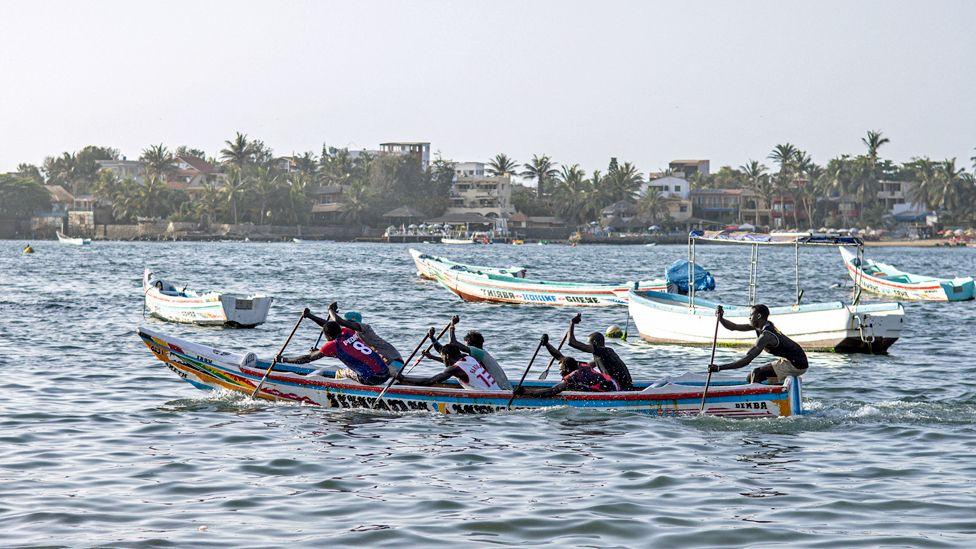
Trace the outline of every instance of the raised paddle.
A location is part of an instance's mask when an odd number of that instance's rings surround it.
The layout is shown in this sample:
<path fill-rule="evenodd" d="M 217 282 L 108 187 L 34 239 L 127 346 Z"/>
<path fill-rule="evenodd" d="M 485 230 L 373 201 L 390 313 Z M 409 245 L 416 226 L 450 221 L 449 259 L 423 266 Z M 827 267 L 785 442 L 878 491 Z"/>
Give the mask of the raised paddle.
<path fill-rule="evenodd" d="M 546 368 L 543 373 L 539 376 L 538 380 L 544 380 L 546 379 L 551 368 L 555 361 L 555 357 L 551 357 Z M 568 329 L 564 334 L 564 335 L 557 349 L 557 350 L 561 350 L 568 338 Z"/>
<path fill-rule="evenodd" d="M 433 347 L 433 341 L 417 359 L 411 367 L 405 373 L 409 374 L 413 369 L 415 367 L 422 361 L 426 354 L 430 352 Z M 437 337 L 439 341 L 449 329 L 454 322 L 452 318 L 445 326 L 441 331 Z M 409 363 L 410 359 L 408 359 L 404 364 Z"/>
<path fill-rule="evenodd" d="M 279 351 L 274 358 L 259 383 L 249 397 L 253 399 L 260 390 L 263 384 L 273 368 L 279 360 L 305 317 L 304 309 L 301 317 L 295 325 L 290 334 Z"/>
<path fill-rule="evenodd" d="M 716 322 L 711 351 L 711 355 L 706 383 L 703 391 L 699 414 L 699 415 L 703 414 L 705 405 L 706 398 L 712 375 L 711 366 L 714 362 L 717 342 L 717 335 L 721 318 L 720 313 L 720 309 L 716 309 Z"/>
<path fill-rule="evenodd" d="M 513 402 L 517 393 L 523 385 L 524 381 L 534 362 L 543 344 L 541 339 L 535 351 L 530 360 L 526 369 L 525 369 L 517 386 L 513 391 L 512 396 L 508 402 L 507 409 L 511 409 L 512 402 Z"/>
<path fill-rule="evenodd" d="M 430 333 L 433 329 L 432 327 L 424 336 L 407 359 L 407 360 L 403 362 L 396 375 L 392 376 L 386 386 L 382 390 L 372 404 L 370 409 L 375 409 L 376 406 L 383 397 L 387 391 L 395 382 L 401 374 L 406 366 L 423 345 L 426 340 L 431 337 Z"/>

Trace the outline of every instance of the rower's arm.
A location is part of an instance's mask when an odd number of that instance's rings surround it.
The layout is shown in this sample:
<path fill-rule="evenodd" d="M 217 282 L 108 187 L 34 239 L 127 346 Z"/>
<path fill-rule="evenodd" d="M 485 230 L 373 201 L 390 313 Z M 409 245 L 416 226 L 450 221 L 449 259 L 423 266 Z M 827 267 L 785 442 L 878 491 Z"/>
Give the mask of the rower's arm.
<path fill-rule="evenodd" d="M 756 329 L 754 327 L 748 324 L 740 324 L 734 323 L 728 320 L 723 317 L 720 317 L 719 320 L 724 328 L 725 327 L 727 330 L 736 331 L 752 331 Z"/>
<path fill-rule="evenodd" d="M 431 353 L 427 350 L 426 349 L 422 352 L 424 357 L 438 362 L 442 360 L 441 357 L 438 356 Z"/>
<path fill-rule="evenodd" d="M 330 320 L 331 320 L 337 323 L 341 326 L 352 330 L 357 332 L 361 332 L 362 330 L 360 323 L 353 321 L 348 320 L 340 316 L 336 310 L 330 308 L 329 313 Z"/>
<path fill-rule="evenodd" d="M 774 339 L 771 335 L 764 333 L 757 341 L 755 345 L 751 348 L 749 350 L 744 357 L 736 361 L 718 366 L 719 371 L 720 370 L 738 369 L 748 365 L 757 357 L 761 354 L 764 349 L 774 341 Z"/>
<path fill-rule="evenodd" d="M 568 330 L 568 344 L 573 348 L 583 352 L 589 353 L 593 353 L 593 347 L 576 339 L 575 336 L 574 329 L 576 322 L 571 321 Z"/>
<path fill-rule="evenodd" d="M 445 382 L 452 377 L 456 377 L 460 369 L 456 367 L 448 368 L 432 376 L 426 378 L 414 377 L 402 377 L 397 380 L 402 384 L 409 385 L 429 386 Z"/>
<path fill-rule="evenodd" d="M 430 339 L 432 347 L 433 345 L 434 350 L 440 353 L 443 347 L 437 340 L 435 337 L 431 336 Z M 439 360 L 439 357 L 436 359 Z"/>
<path fill-rule="evenodd" d="M 323 328 L 328 319 L 324 319 L 315 315 L 309 312 L 304 315 L 308 318 L 317 324 L 319 326 Z"/>
<path fill-rule="evenodd" d="M 301 364 L 305 364 L 322 358 L 326 355 L 319 350 L 315 350 L 307 354 L 289 358 L 281 357 L 278 361 L 282 363 Z"/>
<path fill-rule="evenodd" d="M 551 387 L 542 389 L 533 389 L 522 387 L 520 391 L 522 397 L 523 396 L 541 398 L 546 398 L 555 396 L 568 388 L 568 382 L 562 380 L 561 382 Z"/>
<path fill-rule="evenodd" d="M 563 360 L 564 356 L 558 349 L 551 345 L 547 338 L 544 344 L 548 352 L 550 353 L 551 357 L 557 360 Z"/>

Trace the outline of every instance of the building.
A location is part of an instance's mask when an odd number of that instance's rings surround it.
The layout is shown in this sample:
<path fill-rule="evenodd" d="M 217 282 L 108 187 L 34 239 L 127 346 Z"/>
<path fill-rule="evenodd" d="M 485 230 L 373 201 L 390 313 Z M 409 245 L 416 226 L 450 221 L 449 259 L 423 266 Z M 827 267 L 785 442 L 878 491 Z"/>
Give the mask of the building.
<path fill-rule="evenodd" d="M 742 189 L 700 189 L 689 194 L 693 205 L 693 215 L 700 219 L 721 224 L 736 224 L 741 222 Z"/>
<path fill-rule="evenodd" d="M 679 174 L 686 179 L 698 174 L 705 176 L 709 175 L 710 171 L 710 161 L 706 159 L 682 159 L 678 160 L 672 160 L 669 164 L 669 168 L 675 175 Z"/>
<path fill-rule="evenodd" d="M 644 196 L 649 192 L 657 192 L 663 199 L 671 219 L 677 222 L 682 222 L 690 220 L 692 216 L 693 207 L 690 197 L 691 190 L 689 182 L 683 178 L 675 176 L 664 176 L 649 181 L 642 184 L 638 192 L 638 196 Z"/>
<path fill-rule="evenodd" d="M 101 169 L 109 171 L 115 175 L 120 181 L 129 178 L 141 183 L 145 181 L 145 163 L 137 160 L 129 161 L 124 157 L 120 160 L 100 160 L 96 161 Z"/>
<path fill-rule="evenodd" d="M 380 154 L 410 156 L 414 157 L 421 163 L 421 167 L 426 169 L 429 165 L 430 157 L 430 142 L 389 142 L 380 144 Z"/>
<path fill-rule="evenodd" d="M 511 201 L 512 185 L 510 176 L 491 177 L 483 176 L 461 176 L 457 177 L 451 191 L 451 204 L 446 212 L 450 214 L 476 213 L 488 218 L 499 220 L 497 224 L 500 230 L 504 230 L 506 226 L 505 220 L 516 213 Z"/>
<path fill-rule="evenodd" d="M 222 187 L 226 180 L 226 175 L 221 173 L 219 169 L 203 159 L 189 155 L 176 156 L 176 163 L 175 170 L 167 176 L 167 186 L 172 189 L 185 191 L 191 200 L 198 198 L 206 189 L 207 184 Z"/>
<path fill-rule="evenodd" d="M 486 164 L 481 162 L 460 162 L 454 164 L 455 174 L 455 178 L 466 177 L 485 177 L 485 168 Z"/>
<path fill-rule="evenodd" d="M 916 212 L 921 212 L 927 209 L 923 206 L 913 203 L 910 199 L 914 190 L 919 184 L 913 181 L 894 181 L 882 180 L 877 194 L 877 198 L 884 203 L 885 209 L 893 215 L 896 215 L 911 211 Z"/>

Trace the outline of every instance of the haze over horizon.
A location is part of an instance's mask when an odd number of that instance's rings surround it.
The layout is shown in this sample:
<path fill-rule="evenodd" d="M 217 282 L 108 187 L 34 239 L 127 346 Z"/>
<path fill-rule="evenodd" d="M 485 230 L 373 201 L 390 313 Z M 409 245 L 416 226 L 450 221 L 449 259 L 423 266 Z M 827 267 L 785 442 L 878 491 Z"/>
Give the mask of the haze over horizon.
<path fill-rule="evenodd" d="M 282 155 L 331 146 L 372 149 L 383 141 L 422 140 L 447 159 L 484 161 L 502 151 L 523 163 L 533 154 L 548 154 L 558 163 L 579 163 L 588 171 L 604 168 L 612 155 L 645 171 L 663 168 L 674 158 L 709 158 L 714 168 L 765 159 L 774 144 L 790 141 L 822 163 L 837 154 L 863 152 L 862 138 L 868 130 L 880 130 L 890 139 L 881 156 L 903 162 L 916 155 L 957 159 L 968 168 L 976 146 L 976 32 L 976 3 L 963 1 L 774 3 L 548 2 L 295 2 L 268 4 L 253 2 L 87 3 L 5 2 L 0 23 L 0 75 L 0 173 L 90 144 L 116 147 L 133 159 L 149 144 L 188 145 L 215 155 L 236 130 L 262 140 Z"/>

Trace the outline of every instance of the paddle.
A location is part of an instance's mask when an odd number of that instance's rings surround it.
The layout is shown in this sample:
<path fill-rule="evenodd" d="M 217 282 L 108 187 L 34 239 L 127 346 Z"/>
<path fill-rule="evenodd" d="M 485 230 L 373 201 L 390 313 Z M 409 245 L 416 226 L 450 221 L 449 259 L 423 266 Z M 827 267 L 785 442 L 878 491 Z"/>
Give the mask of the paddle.
<path fill-rule="evenodd" d="M 544 380 L 546 379 L 551 368 L 555 361 L 555 357 L 551 357 L 549 362 L 544 372 L 539 376 L 538 380 Z M 568 329 L 564 334 L 564 335 L 557 349 L 557 350 L 561 350 L 568 338 Z"/>
<path fill-rule="evenodd" d="M 705 405 L 706 398 L 712 375 L 711 366 L 714 362 L 717 342 L 717 336 L 721 318 L 719 311 L 721 310 L 716 308 L 716 322 L 712 345 L 711 356 L 709 363 L 709 368 L 706 383 L 703 391 L 699 414 L 699 415 L 703 414 Z"/>
<path fill-rule="evenodd" d="M 433 341 L 417 359 L 413 365 L 406 372 L 407 374 L 422 361 L 426 354 L 430 352 L 433 347 Z M 439 341 L 449 329 L 454 322 L 453 317 L 445 326 L 441 331 L 437 337 Z M 410 359 L 409 359 L 403 364 L 409 363 Z"/>
<path fill-rule="evenodd" d="M 507 409 L 511 409 L 512 402 L 513 402 L 517 393 L 522 386 L 526 377 L 532 366 L 543 344 L 541 339 L 534 353 L 531 358 L 529 363 L 526 369 L 525 369 L 517 386 L 513 391 L 512 396 L 508 402 Z"/>
<path fill-rule="evenodd" d="M 273 368 L 279 360 L 305 317 L 304 310 L 302 314 L 278 353 L 274 358 L 259 383 L 251 394 L 249 398 L 253 399 L 260 390 Z"/>
<path fill-rule="evenodd" d="M 401 374 L 406 366 L 427 340 L 427 339 L 431 337 L 430 331 L 428 331 L 421 340 L 407 359 L 401 366 L 397 372 L 389 381 L 371 405 L 371 409 L 375 409 L 376 406 L 383 397 L 387 391 L 395 382 Z"/>

